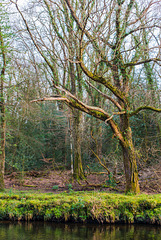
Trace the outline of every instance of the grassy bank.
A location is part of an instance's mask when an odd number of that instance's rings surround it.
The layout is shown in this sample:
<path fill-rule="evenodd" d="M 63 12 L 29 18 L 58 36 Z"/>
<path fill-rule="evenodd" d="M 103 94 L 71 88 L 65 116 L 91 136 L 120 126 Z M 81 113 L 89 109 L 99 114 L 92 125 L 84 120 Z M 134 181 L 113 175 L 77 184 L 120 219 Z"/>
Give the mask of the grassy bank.
<path fill-rule="evenodd" d="M 56 194 L 52 193 L 39 193 L 17 192 L 9 191 L 4 193 L 0 193 L 0 220 L 24 220 L 28 221 L 32 220 L 55 221 L 60 221 L 65 222 L 69 221 L 80 222 L 88 222 L 111 223 L 142 223 L 157 224 L 161 225 L 161 194 L 153 195 L 145 195 L 131 196 L 101 192 L 73 192 Z"/>

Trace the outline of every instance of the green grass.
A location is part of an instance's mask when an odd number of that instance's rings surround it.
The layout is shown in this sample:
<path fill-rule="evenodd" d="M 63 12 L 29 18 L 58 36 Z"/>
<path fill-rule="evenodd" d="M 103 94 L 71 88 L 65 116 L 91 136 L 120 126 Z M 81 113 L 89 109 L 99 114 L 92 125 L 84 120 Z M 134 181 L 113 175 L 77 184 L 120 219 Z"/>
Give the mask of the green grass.
<path fill-rule="evenodd" d="M 72 191 L 68 193 L 62 193 L 58 194 L 50 193 L 44 193 L 21 191 L 13 191 L 12 189 L 6 192 L 0 193 L 0 220 L 24 220 L 28 221 L 32 220 L 55 221 L 61 221 L 65 222 L 69 221 L 80 222 L 87 222 L 110 223 L 144 223 L 157 224 L 161 225 L 161 194 L 151 195 L 143 195 L 132 196 L 121 194 L 113 194 L 105 192 L 76 192 Z"/>

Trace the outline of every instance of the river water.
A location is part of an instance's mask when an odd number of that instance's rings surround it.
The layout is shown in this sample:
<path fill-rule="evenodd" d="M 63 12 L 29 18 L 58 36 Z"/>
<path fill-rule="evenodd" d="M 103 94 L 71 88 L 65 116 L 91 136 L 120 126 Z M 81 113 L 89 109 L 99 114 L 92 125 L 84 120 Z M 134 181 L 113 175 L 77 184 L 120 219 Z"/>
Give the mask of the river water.
<path fill-rule="evenodd" d="M 0 240 L 161 240 L 161 226 L 143 225 L 107 225 L 87 224 L 81 225 L 83 224 L 67 224 L 36 222 L 29 223 L 25 222 L 14 223 L 12 222 L 0 222 Z"/>

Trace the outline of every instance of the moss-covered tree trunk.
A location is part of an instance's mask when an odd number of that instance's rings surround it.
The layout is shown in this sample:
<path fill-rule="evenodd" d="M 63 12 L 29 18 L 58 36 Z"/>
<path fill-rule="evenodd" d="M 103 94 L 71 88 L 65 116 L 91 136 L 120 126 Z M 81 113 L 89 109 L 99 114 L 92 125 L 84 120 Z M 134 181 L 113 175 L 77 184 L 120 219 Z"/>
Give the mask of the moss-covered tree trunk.
<path fill-rule="evenodd" d="M 124 168 L 125 172 L 126 184 L 126 192 L 140 193 L 139 183 L 137 167 L 135 153 L 134 149 L 131 149 L 131 144 L 127 143 L 127 144 L 126 148 L 125 146 L 122 147 L 123 151 Z"/>
<path fill-rule="evenodd" d="M 128 139 L 130 140 L 126 140 L 126 145 L 122 145 L 123 155 L 124 166 L 126 182 L 126 192 L 130 192 L 130 191 L 134 193 L 138 193 L 140 192 L 139 183 L 138 173 L 136 161 L 136 157 L 134 148 L 132 143 L 132 139 Z"/>
<path fill-rule="evenodd" d="M 74 131 L 74 172 L 73 174 L 75 179 L 83 179 L 84 177 L 83 167 L 82 164 L 81 147 L 81 117 L 82 113 L 77 110 L 74 110 L 74 127 L 73 125 Z"/>
<path fill-rule="evenodd" d="M 120 142 L 121 146 L 122 146 L 123 156 L 124 167 L 126 182 L 126 192 L 128 192 L 130 191 L 134 193 L 138 193 L 140 192 L 139 183 L 138 173 L 136 160 L 136 156 L 134 147 L 132 139 L 132 132 L 129 123 L 129 118 L 125 113 L 125 115 L 120 117 L 121 121 L 121 129 L 124 141 L 125 142 Z"/>
<path fill-rule="evenodd" d="M 4 190 L 4 177 L 5 161 L 5 112 L 4 105 L 1 105 L 0 109 L 2 110 L 0 110 L 1 114 L 1 140 L 0 145 L 1 143 L 0 150 L 0 190 Z"/>

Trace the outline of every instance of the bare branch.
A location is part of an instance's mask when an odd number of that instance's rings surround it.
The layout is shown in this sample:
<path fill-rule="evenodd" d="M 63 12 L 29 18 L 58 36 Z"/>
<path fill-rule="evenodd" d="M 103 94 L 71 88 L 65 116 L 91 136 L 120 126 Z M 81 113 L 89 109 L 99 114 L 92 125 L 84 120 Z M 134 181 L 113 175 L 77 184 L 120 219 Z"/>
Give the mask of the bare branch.
<path fill-rule="evenodd" d="M 85 28 L 79 20 L 69 0 L 64 0 L 69 8 L 72 15 L 72 16 L 77 24 L 80 30 L 85 33 L 88 38 L 91 42 L 96 50 L 101 56 L 104 59 L 106 59 L 106 57 L 100 49 L 97 43 L 96 38 L 90 35 L 89 31 L 86 31 Z M 111 44 L 107 44 L 110 46 L 111 46 Z"/>
<path fill-rule="evenodd" d="M 112 119 L 114 115 L 112 114 L 110 118 L 109 116 L 109 118 L 105 120 L 105 124 L 107 124 L 108 121 Z"/>
<path fill-rule="evenodd" d="M 122 115 L 126 113 L 126 111 L 121 111 L 123 112 L 114 112 L 111 116 L 110 118 L 109 116 L 109 118 L 105 120 L 105 124 L 107 124 L 108 121 L 112 119 L 114 115 Z"/>
<path fill-rule="evenodd" d="M 99 156 L 90 148 L 90 149 L 95 156 L 98 160 L 100 165 L 105 169 L 106 169 L 106 170 L 108 173 L 109 175 L 111 173 L 109 169 L 103 164 Z"/>
<path fill-rule="evenodd" d="M 113 86 L 113 84 L 109 81 L 104 78 L 104 77 L 94 74 L 90 71 L 88 69 L 84 64 L 82 60 L 83 56 L 82 50 L 81 48 L 80 59 L 80 65 L 84 73 L 90 78 L 96 82 L 103 84 L 106 88 L 107 88 L 117 97 L 122 101 L 126 103 L 127 101 L 127 100 L 124 93 L 115 86 Z"/>
<path fill-rule="evenodd" d="M 94 86 L 87 80 L 85 80 L 88 84 L 90 86 L 98 92 L 107 99 L 110 100 L 121 112 L 122 108 L 121 105 L 116 101 L 114 99 L 110 97 L 106 94 L 105 94 L 98 89 Z"/>
<path fill-rule="evenodd" d="M 110 118 L 109 114 L 102 109 L 98 107 L 92 106 L 87 105 L 82 102 L 79 100 L 72 94 L 67 90 L 59 87 L 58 86 L 54 86 L 61 91 L 65 92 L 65 93 L 73 99 L 71 99 L 68 101 L 68 105 L 84 112 L 94 117 L 103 121 Z M 126 142 L 125 142 L 121 132 L 118 126 L 113 119 L 110 119 L 108 122 L 112 130 L 118 138 L 119 139 L 121 144 L 124 145 L 126 145 Z M 117 114 L 123 114 L 123 112 L 119 113 Z"/>
<path fill-rule="evenodd" d="M 124 65 L 125 67 L 134 66 L 146 63 L 154 61 L 154 62 L 161 61 L 161 59 L 156 58 L 152 58 L 150 59 L 149 59 L 137 62 L 131 62 Z"/>
<path fill-rule="evenodd" d="M 130 31 L 122 36 L 121 39 L 123 39 L 133 33 L 144 29 L 148 29 L 156 27 L 157 28 L 161 28 L 161 26 L 155 25 L 151 25 L 153 26 L 146 26 L 140 27 L 140 26 L 137 28 Z"/>
<path fill-rule="evenodd" d="M 30 29 L 26 20 L 22 13 L 17 4 L 17 0 L 16 2 L 14 2 L 11 0 L 10 1 L 15 4 L 17 10 L 21 16 L 28 32 L 33 43 L 40 54 L 43 58 L 50 68 L 53 73 L 55 70 L 51 63 L 49 61 L 47 57 L 45 56 L 40 47 L 36 42 L 34 37 L 31 31 L 30 30 Z"/>
<path fill-rule="evenodd" d="M 64 101 L 69 102 L 69 100 L 67 98 L 63 97 L 45 97 L 43 98 L 35 99 L 29 102 L 31 102 L 31 103 L 35 102 L 48 101 Z"/>
<path fill-rule="evenodd" d="M 52 14 L 52 10 L 51 10 L 50 6 L 46 0 L 44 0 L 44 2 L 47 8 L 51 21 L 53 28 L 57 35 L 59 39 L 61 39 L 66 46 L 67 46 L 67 45 L 64 38 L 62 36 L 58 30 L 58 26 L 57 28 L 54 18 Z"/>
<path fill-rule="evenodd" d="M 143 106 L 136 109 L 136 110 L 128 114 L 130 117 L 135 115 L 141 111 L 142 110 L 149 110 L 157 112 L 161 112 L 161 109 L 155 108 L 156 107 L 147 106 Z"/>

